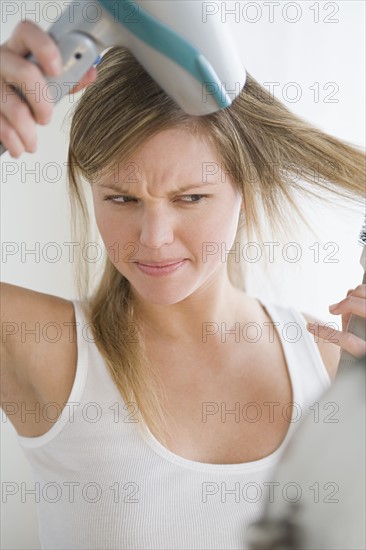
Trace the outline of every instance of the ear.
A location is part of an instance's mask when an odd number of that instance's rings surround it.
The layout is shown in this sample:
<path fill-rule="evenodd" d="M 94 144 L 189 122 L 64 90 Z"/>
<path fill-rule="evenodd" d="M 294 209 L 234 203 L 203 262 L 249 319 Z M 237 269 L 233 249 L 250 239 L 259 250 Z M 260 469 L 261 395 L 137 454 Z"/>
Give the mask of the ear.
<path fill-rule="evenodd" d="M 93 67 L 89 69 L 89 70 L 83 77 L 79 83 L 68 93 L 73 94 L 74 94 L 78 92 L 84 88 L 89 84 L 95 81 L 97 77 L 97 68 Z"/>

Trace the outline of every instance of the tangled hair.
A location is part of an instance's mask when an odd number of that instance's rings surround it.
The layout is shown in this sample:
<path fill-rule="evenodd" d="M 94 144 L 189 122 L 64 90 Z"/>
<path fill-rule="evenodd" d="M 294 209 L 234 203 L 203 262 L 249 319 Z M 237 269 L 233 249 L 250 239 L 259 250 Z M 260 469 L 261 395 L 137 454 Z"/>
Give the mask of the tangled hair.
<path fill-rule="evenodd" d="M 73 237 L 83 245 L 89 242 L 90 229 L 88 209 L 83 186 L 89 188 L 100 174 L 111 175 L 120 162 L 125 162 L 149 139 L 161 131 L 179 127 L 207 139 L 244 199 L 245 219 L 240 218 L 234 245 L 244 239 L 263 243 L 261 213 L 273 235 L 286 235 L 286 227 L 297 224 L 297 217 L 311 230 L 294 197 L 295 192 L 323 199 L 322 192 L 327 191 L 326 202 L 341 198 L 360 204 L 363 199 L 365 176 L 365 165 L 363 151 L 316 128 L 292 113 L 248 74 L 245 87 L 229 108 L 201 117 L 186 114 L 154 81 L 128 50 L 121 47 L 113 47 L 107 51 L 98 67 L 98 79 L 85 89 L 73 112 L 68 157 L 68 178 Z M 89 264 L 81 261 L 77 266 L 77 293 L 92 327 L 95 341 L 125 402 L 138 404 L 139 427 L 147 427 L 165 444 L 168 431 L 165 424 L 164 395 L 157 373 L 150 367 L 144 344 L 143 330 L 134 316 L 134 306 L 129 282 L 115 267 L 107 254 L 98 283 L 91 293 Z M 232 261 L 233 254 L 228 254 L 227 270 L 232 284 L 245 292 L 245 275 L 242 271 L 242 263 Z M 128 338 L 128 326 L 137 328 L 138 338 Z"/>

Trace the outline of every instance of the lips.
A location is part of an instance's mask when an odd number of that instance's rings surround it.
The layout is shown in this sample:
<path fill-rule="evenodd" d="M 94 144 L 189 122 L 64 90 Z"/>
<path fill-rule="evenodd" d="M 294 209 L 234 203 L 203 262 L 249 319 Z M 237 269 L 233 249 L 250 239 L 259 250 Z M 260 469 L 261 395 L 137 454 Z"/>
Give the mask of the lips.
<path fill-rule="evenodd" d="M 176 264 L 181 262 L 185 259 L 179 259 L 175 260 L 167 260 L 159 262 L 147 261 L 138 261 L 139 264 L 142 265 L 149 267 L 164 267 Z"/>
<path fill-rule="evenodd" d="M 166 277 L 173 274 L 183 268 L 186 263 L 186 259 L 179 261 L 172 264 L 166 265 L 147 265 L 137 262 L 136 261 L 137 268 L 147 276 L 158 277 Z"/>

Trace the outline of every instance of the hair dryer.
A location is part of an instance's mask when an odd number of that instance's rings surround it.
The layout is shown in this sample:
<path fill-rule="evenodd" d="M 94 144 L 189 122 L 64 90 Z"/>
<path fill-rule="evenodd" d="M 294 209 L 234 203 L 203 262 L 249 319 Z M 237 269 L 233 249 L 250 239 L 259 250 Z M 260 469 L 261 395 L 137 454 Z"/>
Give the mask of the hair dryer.
<path fill-rule="evenodd" d="M 217 16 L 207 11 L 207 3 L 199 0 L 135 0 L 100 0 L 91 2 L 72 2 L 48 31 L 59 47 L 63 61 L 63 73 L 57 78 L 44 76 L 48 84 L 47 98 L 55 103 L 70 92 L 91 67 L 98 56 L 109 47 L 122 46 L 128 49 L 163 90 L 187 113 L 200 116 L 228 107 L 245 86 L 246 73 L 228 28 Z M 26 95 L 18 86 L 15 91 L 26 101 Z M 28 60 L 37 64 L 35 56 L 27 55 Z M 0 155 L 6 150 L 0 143 Z"/>

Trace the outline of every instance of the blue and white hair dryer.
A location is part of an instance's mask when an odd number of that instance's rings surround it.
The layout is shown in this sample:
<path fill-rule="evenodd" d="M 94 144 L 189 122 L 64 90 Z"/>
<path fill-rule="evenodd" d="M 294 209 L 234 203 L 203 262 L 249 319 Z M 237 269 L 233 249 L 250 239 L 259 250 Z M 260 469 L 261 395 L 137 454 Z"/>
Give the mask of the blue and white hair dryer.
<path fill-rule="evenodd" d="M 199 0 L 101 0 L 90 2 L 72 2 L 58 20 L 47 31 L 59 47 L 63 61 L 63 73 L 57 78 L 44 76 L 49 84 L 48 97 L 55 103 L 70 92 L 92 66 L 103 51 L 114 46 L 122 46 L 129 50 L 151 76 L 172 99 L 187 113 L 199 116 L 209 114 L 228 107 L 243 89 L 246 79 L 246 73 L 227 25 L 220 20 L 220 16 L 212 13 L 206 13 L 207 3 Z M 37 64 L 35 56 L 29 55 L 27 59 Z M 5 150 L 0 143 L 1 153 Z"/>

